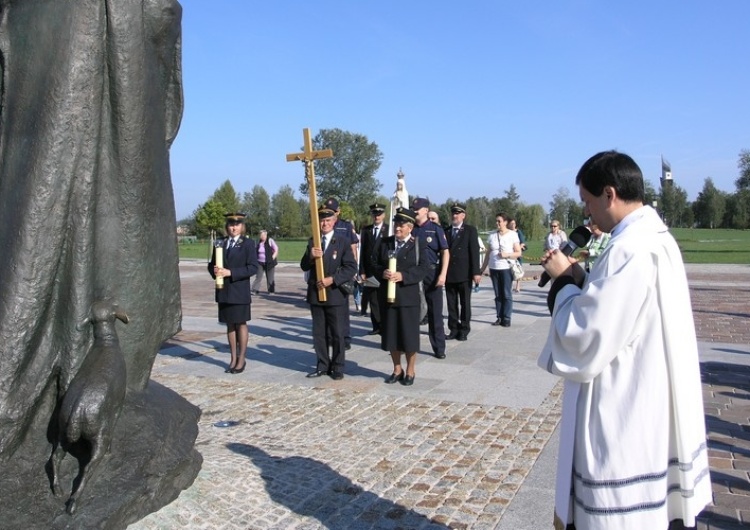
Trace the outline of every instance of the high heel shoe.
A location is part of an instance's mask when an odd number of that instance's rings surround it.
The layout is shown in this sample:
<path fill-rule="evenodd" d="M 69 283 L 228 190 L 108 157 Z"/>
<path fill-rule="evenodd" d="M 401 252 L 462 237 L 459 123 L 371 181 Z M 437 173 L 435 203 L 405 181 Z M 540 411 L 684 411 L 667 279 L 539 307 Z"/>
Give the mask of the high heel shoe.
<path fill-rule="evenodd" d="M 235 365 L 234 364 L 230 364 L 225 370 L 224 372 L 227 373 L 233 373 L 234 369 L 235 369 Z"/>
<path fill-rule="evenodd" d="M 234 374 L 238 374 L 244 372 L 247 363 L 245 360 L 245 362 L 241 368 L 233 368 L 230 373 Z"/>
<path fill-rule="evenodd" d="M 413 385 L 415 377 L 414 375 L 410 376 L 406 375 L 401 382 L 401 384 L 405 386 L 409 386 Z"/>
<path fill-rule="evenodd" d="M 394 373 L 392 373 L 385 381 L 386 384 L 393 384 L 397 382 L 402 381 L 404 378 L 404 373 L 403 371 L 398 374 Z"/>

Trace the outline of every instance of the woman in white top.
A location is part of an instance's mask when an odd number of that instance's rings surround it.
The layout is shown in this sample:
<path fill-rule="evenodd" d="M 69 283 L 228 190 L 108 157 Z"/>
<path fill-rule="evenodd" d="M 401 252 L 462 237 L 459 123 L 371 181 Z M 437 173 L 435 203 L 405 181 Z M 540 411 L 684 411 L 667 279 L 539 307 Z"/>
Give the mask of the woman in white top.
<path fill-rule="evenodd" d="M 512 291 L 513 279 L 511 267 L 514 260 L 520 257 L 522 253 L 518 236 L 516 232 L 509 229 L 507 225 L 508 216 L 499 212 L 496 216 L 497 230 L 489 235 L 487 241 L 487 250 L 481 269 L 482 275 L 489 264 L 491 279 L 495 295 L 495 303 L 497 320 L 492 324 L 496 326 L 510 327 L 512 311 Z"/>

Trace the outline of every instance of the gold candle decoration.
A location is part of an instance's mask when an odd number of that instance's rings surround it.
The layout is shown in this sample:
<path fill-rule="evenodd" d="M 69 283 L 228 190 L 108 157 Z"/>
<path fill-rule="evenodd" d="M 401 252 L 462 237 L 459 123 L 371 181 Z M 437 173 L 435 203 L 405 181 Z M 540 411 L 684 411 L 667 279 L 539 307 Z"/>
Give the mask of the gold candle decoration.
<path fill-rule="evenodd" d="M 218 245 L 215 249 L 215 266 L 220 268 L 224 268 L 223 259 L 223 247 Z M 222 289 L 224 285 L 224 277 L 216 275 L 215 282 L 216 289 Z"/>
<path fill-rule="evenodd" d="M 387 303 L 394 303 L 396 299 L 396 285 L 395 281 L 391 279 L 387 286 Z M 388 268 L 392 273 L 396 272 L 396 256 L 389 258 L 388 264 Z"/>

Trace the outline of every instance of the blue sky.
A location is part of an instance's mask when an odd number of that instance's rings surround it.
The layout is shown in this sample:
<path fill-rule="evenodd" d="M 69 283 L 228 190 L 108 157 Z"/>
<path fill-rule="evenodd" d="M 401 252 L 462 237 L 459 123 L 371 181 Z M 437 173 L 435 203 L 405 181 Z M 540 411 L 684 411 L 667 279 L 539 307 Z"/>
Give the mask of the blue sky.
<path fill-rule="evenodd" d="M 378 175 L 383 195 L 391 196 L 399 167 L 405 172 L 409 195 L 427 195 L 435 202 L 481 196 L 500 197 L 513 183 L 525 203 L 547 203 L 562 185 L 577 195 L 573 177 L 582 163 L 595 152 L 614 148 L 632 155 L 658 190 L 661 155 L 671 162 L 674 179 L 693 201 L 708 176 L 723 191 L 734 192 L 739 151 L 750 148 L 749 32 L 750 4 L 749 0 L 596 2 L 586 1 L 513 2 L 500 0 L 453 1 L 379 0 L 259 1 L 249 0 L 183 0 L 183 74 L 185 109 L 181 128 L 171 152 L 172 175 L 178 218 L 189 216 L 227 178 L 240 193 L 260 184 L 271 194 L 288 184 L 297 192 L 304 177 L 302 163 L 287 163 L 284 155 L 300 150 L 303 129 L 339 128 L 364 135 L 377 144 L 384 156 Z"/>

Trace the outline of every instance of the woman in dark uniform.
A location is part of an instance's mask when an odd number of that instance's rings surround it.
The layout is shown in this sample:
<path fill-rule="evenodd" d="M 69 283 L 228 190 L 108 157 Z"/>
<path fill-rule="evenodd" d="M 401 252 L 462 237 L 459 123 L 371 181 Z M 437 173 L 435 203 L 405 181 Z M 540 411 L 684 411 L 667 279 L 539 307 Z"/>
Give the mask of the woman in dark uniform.
<path fill-rule="evenodd" d="M 247 323 L 251 318 L 251 295 L 249 278 L 257 273 L 258 267 L 256 246 L 253 240 L 245 236 L 244 213 L 230 213 L 225 216 L 227 237 L 218 241 L 207 269 L 213 278 L 223 277 L 223 287 L 216 289 L 215 299 L 218 304 L 219 321 L 226 324 L 231 357 L 229 366 L 224 372 L 233 374 L 242 373 L 247 365 L 245 360 L 249 334 Z M 216 267 L 216 248 L 223 248 L 223 267 Z"/>
<path fill-rule="evenodd" d="M 373 263 L 376 278 L 382 278 L 378 292 L 381 315 L 381 349 L 390 352 L 394 364 L 393 373 L 385 380 L 388 385 L 398 381 L 407 386 L 412 385 L 415 377 L 416 354 L 420 345 L 420 300 L 419 287 L 429 270 L 426 245 L 428 241 L 412 237 L 411 233 L 416 221 L 416 214 L 408 209 L 399 207 L 393 219 L 394 234 L 383 241 Z M 389 282 L 396 282 L 395 302 L 387 303 L 387 291 Z M 388 266 L 389 258 L 395 255 L 396 261 L 395 270 L 389 270 Z M 406 370 L 401 367 L 401 357 L 403 353 L 406 358 Z"/>

